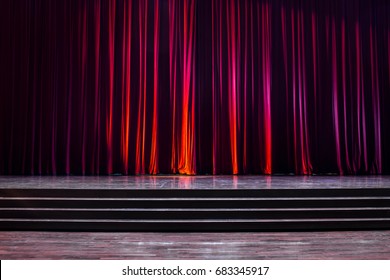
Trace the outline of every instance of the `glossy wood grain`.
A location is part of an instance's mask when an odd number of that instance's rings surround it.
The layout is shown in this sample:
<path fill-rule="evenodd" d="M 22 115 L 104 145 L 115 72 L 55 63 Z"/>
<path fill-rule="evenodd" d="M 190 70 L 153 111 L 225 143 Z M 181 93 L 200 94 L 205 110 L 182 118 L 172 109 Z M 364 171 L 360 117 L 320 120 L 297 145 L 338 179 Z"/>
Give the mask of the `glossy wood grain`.
<path fill-rule="evenodd" d="M 172 233 L 150 232 L 90 232 L 4 231 L 0 232 L 0 259 L 390 259 L 390 231 L 381 231 L 281 232 L 220 232 L 216 233 L 204 232 L 195 233 L 191 232 Z M 353 176 L 349 177 L 329 176 L 207 176 L 148 176 L 66 177 L 21 177 L 9 176 L 0 178 L 0 189 L 14 190 L 19 189 L 49 190 L 58 189 L 68 189 L 99 190 L 103 189 L 136 190 L 174 190 L 191 189 L 195 190 L 224 189 L 287 189 L 291 190 L 298 189 L 382 189 L 390 188 L 390 176 Z M 388 211 L 388 208 L 375 210 L 380 211 Z"/>
<path fill-rule="evenodd" d="M 390 259 L 390 231 L 358 231 L 356 232 L 337 232 L 253 233 L 126 233 L 56 232 L 0 232 L 0 259 Z"/>
<path fill-rule="evenodd" d="M 0 189 L 7 188 L 15 188 L 40 189 L 44 188 L 55 189 L 61 189 L 65 188 L 72 189 L 306 189 L 341 188 L 345 189 L 352 188 L 390 188 L 390 176 L 83 176 L 0 176 Z"/>

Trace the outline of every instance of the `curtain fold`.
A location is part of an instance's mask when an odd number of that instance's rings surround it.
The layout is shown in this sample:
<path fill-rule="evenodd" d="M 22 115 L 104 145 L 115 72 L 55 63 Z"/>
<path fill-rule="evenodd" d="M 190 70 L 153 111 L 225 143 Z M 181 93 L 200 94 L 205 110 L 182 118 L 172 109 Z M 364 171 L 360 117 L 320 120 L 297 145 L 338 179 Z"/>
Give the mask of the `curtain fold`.
<path fill-rule="evenodd" d="M 50 175 L 69 174 L 91 175 L 116 174 L 384 174 L 390 172 L 390 102 L 390 2 L 382 0 L 373 1 L 225 0 L 19 0 L 3 0 L 0 7 L 0 174 Z"/>

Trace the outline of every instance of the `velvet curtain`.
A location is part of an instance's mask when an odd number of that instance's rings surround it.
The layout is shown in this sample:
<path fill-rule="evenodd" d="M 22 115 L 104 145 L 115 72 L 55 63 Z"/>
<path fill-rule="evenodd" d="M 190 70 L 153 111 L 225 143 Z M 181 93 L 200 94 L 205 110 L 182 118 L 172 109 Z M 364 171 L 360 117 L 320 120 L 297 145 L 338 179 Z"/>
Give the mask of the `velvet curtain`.
<path fill-rule="evenodd" d="M 1 0 L 0 8 L 0 174 L 291 174 L 381 174 L 390 172 L 390 6 L 389 1 L 337 0 L 320 1 L 260 0 Z"/>

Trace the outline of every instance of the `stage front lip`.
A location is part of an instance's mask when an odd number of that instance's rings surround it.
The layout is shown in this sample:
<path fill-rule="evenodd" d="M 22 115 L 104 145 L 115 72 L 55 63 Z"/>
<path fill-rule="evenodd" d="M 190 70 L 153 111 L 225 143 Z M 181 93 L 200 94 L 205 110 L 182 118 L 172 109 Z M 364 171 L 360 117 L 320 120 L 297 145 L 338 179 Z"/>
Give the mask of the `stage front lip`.
<path fill-rule="evenodd" d="M 155 190 L 183 190 L 196 189 L 203 190 L 214 189 L 218 190 L 231 189 L 309 189 L 345 189 L 390 188 L 390 176 L 289 176 L 284 175 L 280 176 L 247 175 L 237 176 L 226 175 L 214 176 L 205 175 L 199 176 L 165 175 L 152 176 L 146 175 L 141 176 L 0 176 L 0 189 L 121 189 L 130 190 L 134 189 Z"/>
<path fill-rule="evenodd" d="M 365 177 L 315 176 L 306 177 L 296 176 L 144 176 L 60 177 L 49 176 L 47 177 L 0 177 L 0 230 L 7 231 L 100 231 L 117 232 L 122 231 L 137 232 L 195 232 L 296 231 L 374 230 L 385 230 L 390 228 L 390 177 L 382 176 Z"/>

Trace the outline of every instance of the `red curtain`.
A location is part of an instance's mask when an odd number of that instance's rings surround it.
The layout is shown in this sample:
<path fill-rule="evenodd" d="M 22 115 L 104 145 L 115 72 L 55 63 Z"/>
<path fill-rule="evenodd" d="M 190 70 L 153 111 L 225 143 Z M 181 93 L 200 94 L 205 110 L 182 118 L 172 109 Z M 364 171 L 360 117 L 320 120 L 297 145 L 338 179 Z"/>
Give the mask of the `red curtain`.
<path fill-rule="evenodd" d="M 390 108 L 390 5 L 388 1 L 215 0 L 19 0 L 2 0 L 0 6 L 0 174 L 286 174 L 382 174 L 390 172 Z"/>

